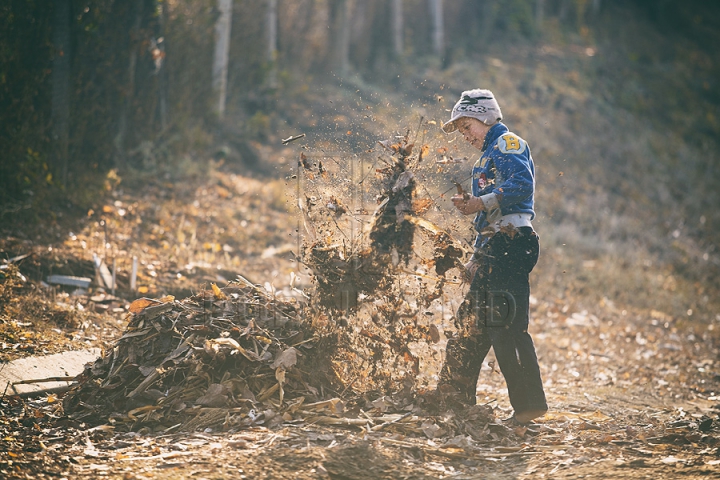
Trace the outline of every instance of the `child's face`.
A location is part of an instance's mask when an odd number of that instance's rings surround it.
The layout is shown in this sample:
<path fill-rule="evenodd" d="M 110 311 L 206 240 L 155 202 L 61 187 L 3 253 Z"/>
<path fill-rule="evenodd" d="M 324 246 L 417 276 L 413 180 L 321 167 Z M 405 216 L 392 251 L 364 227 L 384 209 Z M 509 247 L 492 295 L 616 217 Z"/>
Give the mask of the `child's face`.
<path fill-rule="evenodd" d="M 482 149 L 483 143 L 486 135 L 489 129 L 489 127 L 477 119 L 469 117 L 462 117 L 455 121 L 459 132 L 464 136 L 465 140 L 477 149 Z"/>

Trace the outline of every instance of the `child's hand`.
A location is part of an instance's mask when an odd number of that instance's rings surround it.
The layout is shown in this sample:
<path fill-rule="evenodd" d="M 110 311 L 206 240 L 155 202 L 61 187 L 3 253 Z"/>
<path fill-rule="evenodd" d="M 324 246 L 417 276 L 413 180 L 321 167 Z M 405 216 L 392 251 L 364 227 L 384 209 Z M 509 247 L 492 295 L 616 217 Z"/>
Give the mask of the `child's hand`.
<path fill-rule="evenodd" d="M 466 193 L 461 195 L 459 194 L 454 195 L 451 199 L 454 205 L 461 213 L 465 215 L 469 215 L 474 214 L 485 209 L 482 200 L 478 197 L 471 196 Z"/>

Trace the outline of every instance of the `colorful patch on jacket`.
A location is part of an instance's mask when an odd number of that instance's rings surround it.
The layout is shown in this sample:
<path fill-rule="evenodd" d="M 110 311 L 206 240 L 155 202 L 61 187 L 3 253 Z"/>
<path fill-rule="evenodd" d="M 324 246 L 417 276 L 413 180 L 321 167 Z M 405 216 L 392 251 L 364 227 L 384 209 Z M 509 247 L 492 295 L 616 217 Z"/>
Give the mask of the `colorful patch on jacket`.
<path fill-rule="evenodd" d="M 512 133 L 506 133 L 498 138 L 497 144 L 500 151 L 505 154 L 522 154 L 525 150 L 527 145 L 525 141 L 521 138 Z"/>
<path fill-rule="evenodd" d="M 484 189 L 488 183 L 486 174 L 483 172 L 482 174 L 481 172 L 477 179 L 477 184 L 480 190 Z"/>

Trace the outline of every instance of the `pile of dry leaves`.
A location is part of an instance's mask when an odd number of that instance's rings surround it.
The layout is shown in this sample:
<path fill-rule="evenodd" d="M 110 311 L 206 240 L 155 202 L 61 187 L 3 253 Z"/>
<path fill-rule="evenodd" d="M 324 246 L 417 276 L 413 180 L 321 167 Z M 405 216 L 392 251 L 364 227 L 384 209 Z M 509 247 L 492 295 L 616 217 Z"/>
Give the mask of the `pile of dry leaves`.
<path fill-rule="evenodd" d="M 159 300 L 141 299 L 131 303 L 129 324 L 121 338 L 78 378 L 79 385 L 66 395 L 64 401 L 65 412 L 73 418 L 89 421 L 105 421 L 135 429 L 145 426 L 154 428 L 183 427 L 190 430 L 220 424 L 227 426 L 251 425 L 257 418 L 256 405 L 271 398 L 280 406 L 292 400 L 318 397 L 327 380 L 313 368 L 314 375 L 307 374 L 305 353 L 312 348 L 312 338 L 305 340 L 305 332 L 299 320 L 297 303 L 273 299 L 263 290 L 247 282 L 219 288 L 213 284 L 212 289 L 180 301 L 171 297 Z"/>

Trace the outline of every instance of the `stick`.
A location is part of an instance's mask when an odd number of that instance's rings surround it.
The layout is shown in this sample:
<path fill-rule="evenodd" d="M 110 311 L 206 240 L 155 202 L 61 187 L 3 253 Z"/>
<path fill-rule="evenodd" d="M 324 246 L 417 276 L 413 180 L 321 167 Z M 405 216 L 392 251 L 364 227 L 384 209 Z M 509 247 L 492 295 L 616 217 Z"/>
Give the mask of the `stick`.
<path fill-rule="evenodd" d="M 13 387 L 16 396 L 23 398 L 39 397 L 40 396 L 58 393 L 64 393 L 70 390 L 74 386 L 70 384 L 67 385 L 56 387 L 39 390 L 23 392 L 19 392 Z"/>
<path fill-rule="evenodd" d="M 144 379 L 139 386 L 127 395 L 128 398 L 132 398 L 138 394 L 143 392 L 155 381 L 160 377 L 161 373 L 156 369 L 155 371 L 149 374 L 147 378 Z"/>
<path fill-rule="evenodd" d="M 49 377 L 41 379 L 24 380 L 13 382 L 12 385 L 30 384 L 41 383 L 52 382 L 56 382 L 61 381 L 70 382 L 74 381 L 76 377 L 65 376 L 63 377 Z"/>
<path fill-rule="evenodd" d="M 359 374 L 355 376 L 355 377 L 343 390 L 340 394 L 340 397 L 343 397 L 346 391 L 350 388 L 351 388 L 354 383 L 359 379 L 360 375 Z"/>
<path fill-rule="evenodd" d="M 137 284 L 138 262 L 138 258 L 137 256 L 133 256 L 132 262 L 132 266 L 130 283 L 130 287 L 131 291 L 135 292 L 137 289 Z"/>
<path fill-rule="evenodd" d="M 115 296 L 116 285 L 117 271 L 117 266 L 116 257 L 113 257 L 112 268 L 112 281 L 111 296 Z"/>
<path fill-rule="evenodd" d="M 437 198 L 442 197 L 440 196 L 444 195 L 449 192 L 453 189 L 457 189 L 457 186 L 458 182 L 453 182 L 453 186 L 448 189 L 440 194 L 440 195 L 435 198 Z M 460 181 L 463 182 L 473 177 L 470 175 L 467 177 Z"/>
<path fill-rule="evenodd" d="M 476 452 L 461 453 L 445 451 L 439 448 L 428 447 L 420 444 L 416 444 L 388 438 L 379 438 L 380 441 L 405 448 L 417 448 L 423 451 L 423 452 L 456 459 L 463 458 L 489 458 L 512 457 L 543 454 L 540 452 L 535 452 L 531 451 L 523 452 L 522 451 L 510 453 L 494 453 L 484 454 Z"/>
<path fill-rule="evenodd" d="M 388 421 L 379 425 L 374 426 L 370 428 L 370 431 L 374 431 L 373 432 L 381 430 L 386 427 L 393 424 L 398 423 L 406 418 L 410 417 L 412 414 L 412 412 L 407 412 L 407 413 L 401 416 L 394 420 Z"/>
<path fill-rule="evenodd" d="M 368 422 L 368 420 L 359 418 L 346 418 L 323 416 L 319 416 L 317 417 L 310 417 L 306 418 L 306 422 L 310 424 L 319 425 L 353 426 L 364 427 Z"/>
<path fill-rule="evenodd" d="M 417 141 L 418 136 L 421 129 L 422 129 L 422 125 L 424 118 L 421 114 L 418 126 L 418 129 L 416 130 L 415 137 L 413 140 L 413 143 L 414 145 Z"/>
<path fill-rule="evenodd" d="M 8 381 L 1 397 L 0 398 L 0 402 L 3 401 L 6 395 L 8 389 L 11 385 L 10 381 L 9 383 Z"/>
<path fill-rule="evenodd" d="M 291 136 L 285 139 L 282 139 L 282 143 L 283 145 L 287 145 L 288 144 L 304 137 L 305 137 L 305 133 L 294 136 Z"/>

